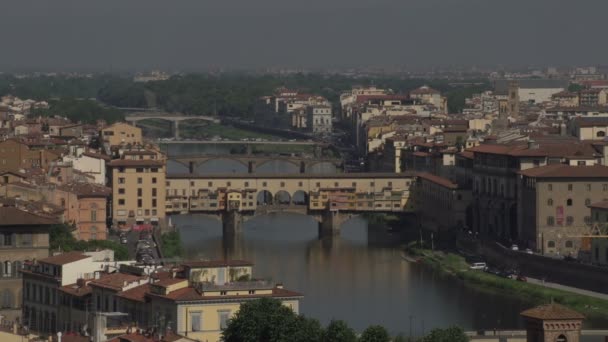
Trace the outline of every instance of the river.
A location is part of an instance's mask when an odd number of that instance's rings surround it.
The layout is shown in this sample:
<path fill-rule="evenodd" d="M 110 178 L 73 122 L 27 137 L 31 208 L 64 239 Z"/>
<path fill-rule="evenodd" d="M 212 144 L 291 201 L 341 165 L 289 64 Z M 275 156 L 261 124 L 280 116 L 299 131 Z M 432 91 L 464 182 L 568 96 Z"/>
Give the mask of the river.
<path fill-rule="evenodd" d="M 382 324 L 392 333 L 408 333 L 411 315 L 413 335 L 420 335 L 431 328 L 458 325 L 466 329 L 521 328 L 522 323 L 517 314 L 531 305 L 514 298 L 474 290 L 451 278 L 442 275 L 423 266 L 405 261 L 398 246 L 399 236 L 395 236 L 384 229 L 372 228 L 368 230 L 366 220 L 356 217 L 343 225 L 341 235 L 328 240 L 318 240 L 316 223 L 312 218 L 294 214 L 279 214 L 254 218 L 246 223 L 240 236 L 231 241 L 223 241 L 220 221 L 201 215 L 187 215 L 174 217 L 173 222 L 179 229 L 188 258 L 231 259 L 245 259 L 255 263 L 254 277 L 269 278 L 305 295 L 301 305 L 301 314 L 319 319 L 325 325 L 332 319 L 343 319 L 359 332 L 371 324 Z"/>
<path fill-rule="evenodd" d="M 388 231 L 385 227 L 369 227 L 365 219 L 356 217 L 343 224 L 340 236 L 319 241 L 317 224 L 311 217 L 293 214 L 275 214 L 255 218 L 245 223 L 243 230 L 236 238 L 225 240 L 222 236 L 221 223 L 214 218 L 202 215 L 181 215 L 173 217 L 172 222 L 179 229 L 188 259 L 242 259 L 254 262 L 254 277 L 269 278 L 303 294 L 300 311 L 304 315 L 318 319 L 324 325 L 333 319 L 342 319 L 359 332 L 373 324 L 383 325 L 393 334 L 410 334 L 410 323 L 412 335 L 420 336 L 434 328 L 458 325 L 467 330 L 492 329 L 521 329 L 524 325 L 518 313 L 534 305 L 516 298 L 472 288 L 455 279 L 421 265 L 404 261 L 400 247 L 406 237 Z M 222 172 L 246 172 L 245 168 L 228 160 L 219 160 L 196 169 L 199 174 Z M 265 172 L 283 173 L 296 172 L 289 163 L 281 161 Z M 168 165 L 168 173 L 188 172 L 184 166 L 171 161 Z M 606 320 L 589 320 L 584 324 L 588 328 L 601 328 L 606 326 Z M 172 155 L 191 154 L 194 150 L 176 147 Z M 584 338 L 584 342 L 601 341 L 594 338 Z"/>

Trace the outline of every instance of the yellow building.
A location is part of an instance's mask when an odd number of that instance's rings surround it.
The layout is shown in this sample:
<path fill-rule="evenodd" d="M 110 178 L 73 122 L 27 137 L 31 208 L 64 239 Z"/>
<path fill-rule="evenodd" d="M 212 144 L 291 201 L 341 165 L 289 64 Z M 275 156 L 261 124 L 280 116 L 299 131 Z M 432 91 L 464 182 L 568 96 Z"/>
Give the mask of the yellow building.
<path fill-rule="evenodd" d="M 141 144 L 143 140 L 142 139 L 142 133 L 141 129 L 127 123 L 119 122 L 112 125 L 102 129 L 100 134 L 103 140 L 104 145 L 115 146 L 123 144 Z"/>
<path fill-rule="evenodd" d="M 221 334 L 230 320 L 244 302 L 262 298 L 276 298 L 292 309 L 295 313 L 299 313 L 299 302 L 302 298 L 302 294 L 284 289 L 282 285 L 263 280 L 251 280 L 252 263 L 245 261 L 232 260 L 228 261 L 206 261 L 183 263 L 180 268 L 165 274 L 160 273 L 158 279 L 117 294 L 119 310 L 130 314 L 140 327 L 160 321 L 166 322 L 176 333 L 198 341 L 216 342 L 221 340 Z"/>
<path fill-rule="evenodd" d="M 164 219 L 165 215 L 166 188 L 165 179 L 166 162 L 162 154 L 146 151 L 125 151 L 120 159 L 115 159 L 108 164 L 112 171 L 112 211 L 114 224 L 121 226 L 137 223 L 148 223 L 155 224 Z"/>

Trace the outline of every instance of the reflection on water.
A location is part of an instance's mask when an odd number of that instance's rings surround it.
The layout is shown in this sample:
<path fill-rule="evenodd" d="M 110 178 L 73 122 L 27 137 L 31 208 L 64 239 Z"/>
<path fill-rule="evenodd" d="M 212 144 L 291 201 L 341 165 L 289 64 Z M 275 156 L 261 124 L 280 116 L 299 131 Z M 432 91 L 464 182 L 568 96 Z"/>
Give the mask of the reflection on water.
<path fill-rule="evenodd" d="M 355 218 L 343 224 L 341 236 L 328 240 L 319 240 L 316 223 L 312 218 L 293 214 L 279 214 L 259 217 L 246 223 L 242 233 L 233 238 L 222 239 L 221 224 L 213 218 L 202 216 L 177 216 L 173 221 L 179 228 L 189 258 L 216 258 L 246 259 L 255 262 L 254 273 L 255 277 L 268 277 L 278 282 L 283 282 L 287 288 L 302 292 L 305 296 L 300 310 L 303 314 L 316 318 L 325 324 L 333 318 L 346 320 L 349 324 L 359 331 L 371 324 L 383 324 L 393 333 L 409 333 L 410 315 L 412 322 L 412 329 L 416 335 L 433 328 L 457 324 L 467 329 L 523 327 L 517 314 L 531 305 L 517 300 L 474 290 L 451 278 L 443 276 L 420 265 L 411 264 L 402 259 L 400 250 L 389 242 L 396 240 L 385 229 L 373 228 L 368 230 L 366 220 Z"/>

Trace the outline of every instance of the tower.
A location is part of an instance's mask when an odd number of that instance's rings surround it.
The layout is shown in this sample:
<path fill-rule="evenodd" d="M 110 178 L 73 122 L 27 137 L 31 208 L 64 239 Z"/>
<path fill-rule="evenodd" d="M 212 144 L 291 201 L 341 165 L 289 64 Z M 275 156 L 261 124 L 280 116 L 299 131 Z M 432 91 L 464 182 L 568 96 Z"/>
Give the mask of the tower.
<path fill-rule="evenodd" d="M 519 85 L 517 81 L 510 81 L 508 88 L 508 116 L 513 117 L 511 118 L 517 119 L 519 115 Z"/>
<path fill-rule="evenodd" d="M 582 323 L 585 317 L 580 313 L 558 304 L 551 303 L 551 304 L 542 305 L 522 312 L 521 315 L 524 319 L 526 328 L 527 342 L 580 342 L 581 330 Z"/>

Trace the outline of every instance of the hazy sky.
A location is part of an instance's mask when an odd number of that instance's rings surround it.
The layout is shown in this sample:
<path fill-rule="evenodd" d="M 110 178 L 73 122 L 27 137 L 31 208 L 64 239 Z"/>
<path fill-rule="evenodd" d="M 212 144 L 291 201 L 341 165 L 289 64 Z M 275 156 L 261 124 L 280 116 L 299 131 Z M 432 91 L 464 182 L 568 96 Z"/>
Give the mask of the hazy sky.
<path fill-rule="evenodd" d="M 144 69 L 154 68 L 201 69 L 212 67 L 234 67 L 299 66 L 303 67 L 404 65 L 411 66 L 449 65 L 598 64 L 608 62 L 608 41 L 605 28 L 608 12 L 608 0 L 272 0 L 55 0 L 41 1 L 19 0 L 1 0 L 0 23 L 2 42 L 0 49 L 0 68 L 53 68 Z"/>

